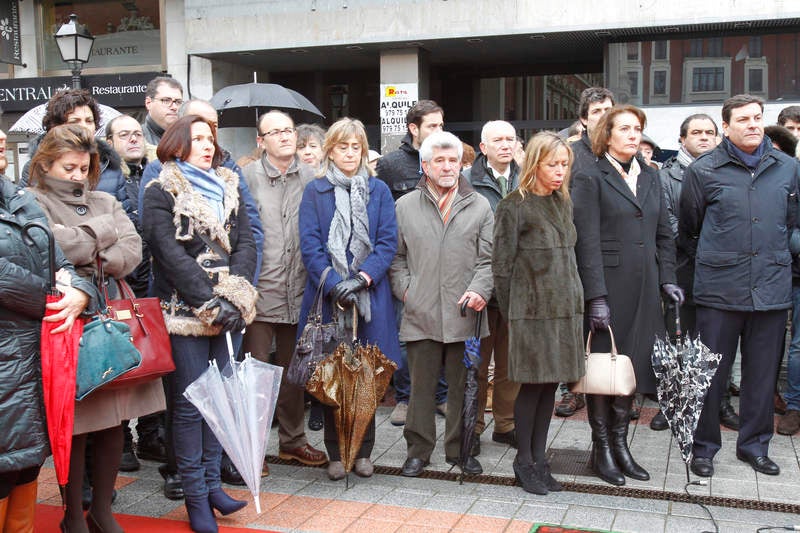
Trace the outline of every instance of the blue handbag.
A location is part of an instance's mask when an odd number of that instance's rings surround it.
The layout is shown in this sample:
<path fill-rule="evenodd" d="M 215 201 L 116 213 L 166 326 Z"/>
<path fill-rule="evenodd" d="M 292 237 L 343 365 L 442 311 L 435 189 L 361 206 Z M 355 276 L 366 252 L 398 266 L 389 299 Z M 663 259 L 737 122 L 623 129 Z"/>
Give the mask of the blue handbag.
<path fill-rule="evenodd" d="M 129 326 L 125 323 L 113 320 L 107 316 L 99 315 L 85 325 L 79 343 L 77 370 L 76 401 L 80 401 L 99 388 L 141 365 L 142 357 L 138 349 L 134 346 Z"/>

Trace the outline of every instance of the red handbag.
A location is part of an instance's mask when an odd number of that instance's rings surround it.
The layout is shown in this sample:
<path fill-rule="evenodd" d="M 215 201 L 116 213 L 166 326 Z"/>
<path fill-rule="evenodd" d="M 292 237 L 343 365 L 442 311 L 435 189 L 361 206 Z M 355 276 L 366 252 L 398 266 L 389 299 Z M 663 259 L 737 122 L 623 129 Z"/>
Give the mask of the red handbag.
<path fill-rule="evenodd" d="M 107 307 L 106 312 L 112 319 L 123 322 L 129 326 L 133 339 L 133 343 L 143 356 L 141 365 L 103 386 L 104 389 L 114 389 L 131 387 L 160 378 L 175 370 L 171 349 L 170 337 L 167 331 L 159 299 L 154 297 L 136 298 L 132 290 L 124 280 L 115 280 L 123 298 L 109 300 L 107 286 L 103 281 L 101 269 L 101 284 Z"/>

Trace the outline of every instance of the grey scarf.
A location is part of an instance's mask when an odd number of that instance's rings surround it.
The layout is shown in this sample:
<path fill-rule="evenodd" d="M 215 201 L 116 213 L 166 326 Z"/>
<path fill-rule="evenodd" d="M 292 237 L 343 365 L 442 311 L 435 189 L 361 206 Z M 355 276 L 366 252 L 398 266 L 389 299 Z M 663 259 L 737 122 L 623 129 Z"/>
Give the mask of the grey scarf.
<path fill-rule="evenodd" d="M 335 210 L 330 227 L 327 245 L 333 268 L 344 280 L 359 272 L 361 265 L 371 253 L 373 249 L 369 234 L 369 221 L 367 211 L 367 205 L 369 200 L 368 175 L 362 170 L 351 178 L 347 177 L 334 165 L 330 163 L 325 178 L 334 186 L 335 202 Z M 358 309 L 366 322 L 371 322 L 370 296 L 367 291 L 361 291 L 358 296 Z M 347 250 L 353 255 L 352 264 L 347 265 Z"/>
<path fill-rule="evenodd" d="M 682 145 L 678 151 L 676 159 L 681 166 L 685 168 L 689 166 L 695 159 L 695 158 L 690 155 Z"/>

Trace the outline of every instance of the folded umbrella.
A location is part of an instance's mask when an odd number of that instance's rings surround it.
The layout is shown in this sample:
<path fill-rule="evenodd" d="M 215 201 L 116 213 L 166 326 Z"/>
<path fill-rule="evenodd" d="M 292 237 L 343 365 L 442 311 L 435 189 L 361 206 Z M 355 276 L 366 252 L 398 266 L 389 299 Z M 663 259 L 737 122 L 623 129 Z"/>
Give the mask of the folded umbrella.
<path fill-rule="evenodd" d="M 322 403 L 333 407 L 341 458 L 346 472 L 351 472 L 368 427 L 387 388 L 397 365 L 385 356 L 376 345 L 362 346 L 357 339 L 357 308 L 353 305 L 353 328 L 352 341 L 341 342 L 333 353 L 318 364 L 307 385 L 307 390 Z"/>
<path fill-rule="evenodd" d="M 283 367 L 260 362 L 246 353 L 243 362 L 237 362 L 234 357 L 230 333 L 226 333 L 229 351 L 229 362 L 221 371 L 215 360 L 211 361 L 209 368 L 184 390 L 184 396 L 197 408 L 239 472 L 253 496 L 257 514 L 261 513 L 259 494 L 262 469 L 282 376 Z"/>
<path fill-rule="evenodd" d="M 74 419 L 74 409 L 78 347 L 83 328 L 83 322 L 77 319 L 70 331 L 52 334 L 53 329 L 61 326 L 63 322 L 42 322 L 40 347 L 44 401 L 49 439 L 58 483 L 63 490 L 68 481 Z M 30 222 L 22 227 L 22 235 L 35 243 L 30 231 L 35 229 L 44 233 L 47 238 L 49 279 L 49 289 L 46 299 L 47 303 L 59 301 L 63 295 L 56 289 L 55 240 L 51 230 L 45 224 Z M 56 313 L 53 310 L 45 310 L 45 317 Z"/>
<path fill-rule="evenodd" d="M 478 386 L 477 373 L 481 362 L 480 347 L 480 334 L 482 322 L 483 310 L 476 313 L 475 335 L 465 340 L 465 348 L 463 362 L 467 369 L 462 410 L 462 429 L 459 465 L 462 470 L 462 475 L 459 482 L 463 483 L 463 470 L 466 460 L 470 456 L 475 438 L 475 428 L 477 423 L 478 407 Z M 461 306 L 461 316 L 466 316 L 467 300 Z"/>

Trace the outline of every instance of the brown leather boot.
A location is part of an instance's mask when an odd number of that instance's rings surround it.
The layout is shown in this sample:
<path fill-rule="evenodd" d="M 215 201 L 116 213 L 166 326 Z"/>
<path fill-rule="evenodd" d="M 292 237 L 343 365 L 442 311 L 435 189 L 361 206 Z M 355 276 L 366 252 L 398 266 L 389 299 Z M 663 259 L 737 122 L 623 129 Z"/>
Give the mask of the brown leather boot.
<path fill-rule="evenodd" d="M 34 516 L 37 497 L 37 492 L 38 482 L 35 480 L 29 483 L 15 487 L 7 499 L 8 504 L 5 514 L 4 531 L 19 533 L 33 533 L 34 529 Z"/>

